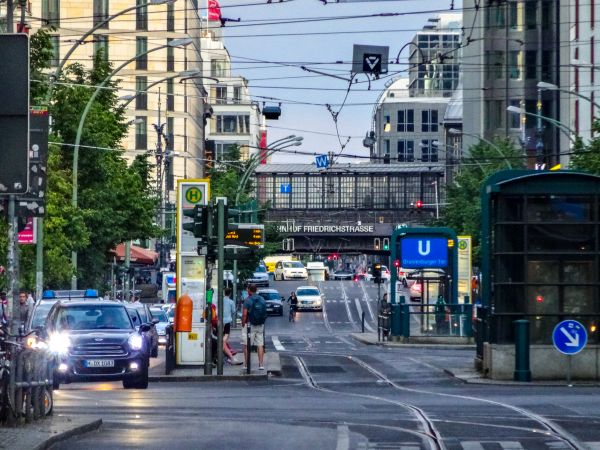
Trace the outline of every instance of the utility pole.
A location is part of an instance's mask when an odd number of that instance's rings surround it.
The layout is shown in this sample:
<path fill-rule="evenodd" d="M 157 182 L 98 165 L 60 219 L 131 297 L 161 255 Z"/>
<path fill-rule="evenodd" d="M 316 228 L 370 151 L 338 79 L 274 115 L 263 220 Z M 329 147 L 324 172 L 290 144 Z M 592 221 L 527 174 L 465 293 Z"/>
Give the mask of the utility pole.
<path fill-rule="evenodd" d="M 161 91 L 159 86 L 158 93 L 158 111 L 157 124 L 153 124 L 157 134 L 156 151 L 156 174 L 157 190 L 159 205 L 156 220 L 160 227 L 162 232 L 164 232 L 165 226 L 165 216 L 164 211 L 165 205 L 164 198 L 165 196 L 163 191 L 164 187 L 163 168 L 163 162 L 164 158 L 162 146 L 163 132 L 164 124 L 161 124 Z M 165 257 L 164 253 L 165 241 L 164 237 L 161 232 L 161 236 L 157 240 L 157 251 L 159 255 L 159 271 L 165 264 Z"/>
<path fill-rule="evenodd" d="M 536 169 L 541 169 L 542 165 L 544 161 L 544 147 L 543 136 L 542 113 L 542 102 L 541 93 L 542 89 L 538 88 L 537 93 L 537 105 L 536 132 L 537 136 L 536 151 Z"/>
<path fill-rule="evenodd" d="M 217 311 L 218 319 L 217 342 L 217 375 L 223 375 L 223 333 L 224 329 L 223 322 L 223 305 L 224 301 L 223 294 L 223 274 L 225 258 L 224 252 L 225 236 L 225 199 L 219 198 L 217 201 L 217 220 L 218 231 L 217 235 L 218 255 L 218 273 L 217 278 L 218 282 L 217 297 Z"/>

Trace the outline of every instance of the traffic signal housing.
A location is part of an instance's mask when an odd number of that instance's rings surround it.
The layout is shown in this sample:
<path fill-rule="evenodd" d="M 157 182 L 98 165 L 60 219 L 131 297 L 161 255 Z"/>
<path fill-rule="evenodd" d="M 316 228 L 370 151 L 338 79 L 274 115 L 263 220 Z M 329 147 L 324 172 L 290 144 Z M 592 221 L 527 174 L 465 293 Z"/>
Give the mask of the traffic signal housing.
<path fill-rule="evenodd" d="M 381 242 L 380 238 L 374 238 L 374 249 L 376 250 L 380 250 L 381 246 Z"/>
<path fill-rule="evenodd" d="M 373 280 L 376 284 L 380 284 L 381 282 L 382 268 L 381 263 L 373 263 L 372 268 L 372 272 Z"/>
<path fill-rule="evenodd" d="M 208 206 L 202 205 L 197 205 L 192 209 L 184 209 L 182 213 L 185 217 L 190 217 L 194 220 L 191 222 L 182 223 L 182 229 L 191 232 L 195 238 L 202 240 L 208 240 L 212 231 L 212 226 L 209 230 L 209 224 L 212 220 L 211 219 Z"/>
<path fill-rule="evenodd" d="M 388 238 L 383 238 L 382 243 L 383 241 L 383 250 L 385 251 L 389 251 L 390 245 L 390 239 Z"/>

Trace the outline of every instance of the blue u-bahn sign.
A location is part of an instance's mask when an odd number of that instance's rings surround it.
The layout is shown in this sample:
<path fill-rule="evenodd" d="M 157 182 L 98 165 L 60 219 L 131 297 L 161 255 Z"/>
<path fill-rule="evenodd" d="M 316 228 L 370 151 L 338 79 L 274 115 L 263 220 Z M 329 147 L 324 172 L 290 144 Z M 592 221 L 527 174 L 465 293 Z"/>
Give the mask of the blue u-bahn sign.
<path fill-rule="evenodd" d="M 446 268 L 448 265 L 448 239 L 437 237 L 403 237 L 401 240 L 401 266 L 404 268 Z"/>

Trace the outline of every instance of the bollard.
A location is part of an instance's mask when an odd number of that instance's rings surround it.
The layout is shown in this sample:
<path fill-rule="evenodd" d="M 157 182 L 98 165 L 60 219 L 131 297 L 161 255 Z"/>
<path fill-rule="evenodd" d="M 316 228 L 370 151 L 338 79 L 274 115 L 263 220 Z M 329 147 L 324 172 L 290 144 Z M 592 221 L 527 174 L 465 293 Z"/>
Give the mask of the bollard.
<path fill-rule="evenodd" d="M 471 304 L 462 304 L 462 311 L 464 315 L 464 335 L 468 337 L 473 337 L 472 318 L 473 305 Z"/>
<path fill-rule="evenodd" d="M 377 338 L 378 342 L 381 342 L 381 335 L 382 329 L 381 331 L 382 324 L 382 320 L 381 313 L 377 315 Z"/>
<path fill-rule="evenodd" d="M 392 323 L 391 332 L 392 336 L 399 336 L 402 334 L 401 323 L 401 304 L 392 304 Z"/>
<path fill-rule="evenodd" d="M 246 343 L 247 353 L 246 368 L 246 373 L 249 374 L 251 373 L 251 354 L 252 350 L 251 345 L 251 338 L 250 340 L 251 332 L 251 327 L 250 323 L 246 323 L 247 331 Z"/>
<path fill-rule="evenodd" d="M 529 336 L 529 326 L 530 322 L 527 320 L 517 320 L 513 322 L 515 325 L 515 360 L 514 381 L 524 381 L 528 382 L 531 381 L 530 361 L 529 352 L 530 339 Z"/>
<path fill-rule="evenodd" d="M 361 319 L 361 323 L 362 333 L 366 332 L 365 331 L 365 313 L 366 312 L 362 311 Z"/>
<path fill-rule="evenodd" d="M 410 337 L 410 310 L 409 312 L 410 305 L 406 304 L 400 304 L 401 312 L 401 327 L 402 331 L 401 335 L 407 339 Z"/>

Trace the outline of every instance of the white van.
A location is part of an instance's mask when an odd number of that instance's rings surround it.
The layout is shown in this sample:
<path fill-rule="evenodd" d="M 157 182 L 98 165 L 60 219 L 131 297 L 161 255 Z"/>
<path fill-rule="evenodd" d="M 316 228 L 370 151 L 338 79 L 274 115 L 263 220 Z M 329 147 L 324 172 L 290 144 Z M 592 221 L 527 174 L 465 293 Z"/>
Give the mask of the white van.
<path fill-rule="evenodd" d="M 308 274 L 308 279 L 312 281 L 326 281 L 326 276 L 327 268 L 323 262 L 308 262 L 306 267 Z"/>

